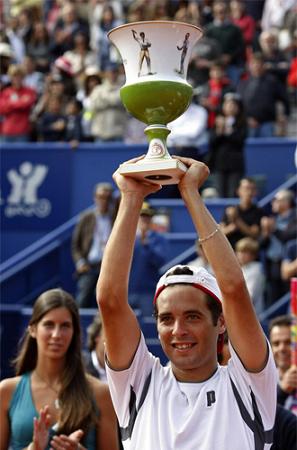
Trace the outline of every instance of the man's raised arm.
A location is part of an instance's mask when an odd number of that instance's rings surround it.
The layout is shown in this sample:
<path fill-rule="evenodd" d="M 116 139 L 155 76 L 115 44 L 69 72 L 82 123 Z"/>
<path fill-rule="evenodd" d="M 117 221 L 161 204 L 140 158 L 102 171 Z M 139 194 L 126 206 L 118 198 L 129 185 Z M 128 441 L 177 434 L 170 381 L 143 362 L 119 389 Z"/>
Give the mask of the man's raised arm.
<path fill-rule="evenodd" d="M 230 341 L 241 360 L 247 370 L 258 372 L 264 368 L 267 358 L 267 344 L 264 334 L 255 314 L 246 286 L 242 271 L 233 250 L 224 234 L 220 230 L 217 224 L 207 209 L 198 191 L 209 174 L 208 168 L 202 163 L 189 158 L 179 158 L 189 169 L 179 183 L 179 190 L 190 214 L 207 258 L 212 267 L 223 297 L 223 311 Z"/>
<path fill-rule="evenodd" d="M 140 331 L 138 323 L 133 311 L 128 304 L 128 283 L 137 226 L 140 210 L 144 199 L 148 194 L 156 192 L 161 188 L 157 185 L 145 184 L 128 177 L 121 176 L 118 171 L 113 175 L 121 193 L 121 199 L 117 216 L 112 231 L 105 249 L 100 273 L 97 285 L 97 300 L 102 318 L 105 333 L 107 358 L 112 368 L 117 369 L 124 369 L 129 367 L 135 353 L 140 337 Z"/>

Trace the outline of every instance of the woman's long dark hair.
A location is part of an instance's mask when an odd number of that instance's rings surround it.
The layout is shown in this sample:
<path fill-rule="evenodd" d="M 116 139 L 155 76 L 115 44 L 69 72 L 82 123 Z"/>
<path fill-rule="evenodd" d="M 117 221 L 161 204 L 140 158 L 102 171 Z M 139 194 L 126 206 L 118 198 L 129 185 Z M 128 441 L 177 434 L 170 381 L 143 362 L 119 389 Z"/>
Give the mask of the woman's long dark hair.
<path fill-rule="evenodd" d="M 71 295 L 62 289 L 51 289 L 41 294 L 35 302 L 31 318 L 29 322 L 29 326 L 37 325 L 44 316 L 51 310 L 62 307 L 66 308 L 70 313 L 72 318 L 73 332 L 73 336 L 65 357 L 65 366 L 63 371 L 60 375 L 61 385 L 60 393 L 59 397 L 60 407 L 59 427 L 58 432 L 63 433 L 67 435 L 79 428 L 86 433 L 91 425 L 97 421 L 96 407 L 91 389 L 84 370 L 81 351 L 81 330 L 78 309 L 76 303 Z M 25 332 L 21 340 L 18 354 L 14 361 L 16 375 L 20 375 L 34 370 L 37 364 L 38 354 L 36 339 L 31 336 L 28 327 Z"/>

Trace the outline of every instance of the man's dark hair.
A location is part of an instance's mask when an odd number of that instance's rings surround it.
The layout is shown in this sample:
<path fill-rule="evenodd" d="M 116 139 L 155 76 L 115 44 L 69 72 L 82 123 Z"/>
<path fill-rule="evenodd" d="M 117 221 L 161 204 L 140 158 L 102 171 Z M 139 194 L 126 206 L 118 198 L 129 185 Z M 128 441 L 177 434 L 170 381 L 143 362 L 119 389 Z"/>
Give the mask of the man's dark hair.
<path fill-rule="evenodd" d="M 290 327 L 292 324 L 292 317 L 289 315 L 282 315 L 274 318 L 269 322 L 269 334 L 271 333 L 272 329 L 276 326 L 285 326 Z"/>
<path fill-rule="evenodd" d="M 211 313 L 213 323 L 214 327 L 217 323 L 218 319 L 222 312 L 222 308 L 218 301 L 213 298 L 210 294 L 205 293 L 207 302 L 207 306 Z M 167 276 L 178 275 L 193 275 L 193 271 L 187 266 L 179 266 L 174 269 L 165 276 L 169 277 Z M 154 307 L 154 312 L 153 314 L 157 320 L 158 315 L 157 302 L 155 302 Z M 178 284 L 186 284 L 184 283 L 175 283 Z M 188 284 L 191 285 L 191 283 Z"/>

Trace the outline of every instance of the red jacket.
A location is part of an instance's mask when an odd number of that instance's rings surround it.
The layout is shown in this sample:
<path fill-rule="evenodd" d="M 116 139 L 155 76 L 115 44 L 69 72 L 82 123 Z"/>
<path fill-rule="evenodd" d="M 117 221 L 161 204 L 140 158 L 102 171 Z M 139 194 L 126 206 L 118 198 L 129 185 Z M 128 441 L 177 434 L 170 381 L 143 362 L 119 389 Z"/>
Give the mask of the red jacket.
<path fill-rule="evenodd" d="M 2 126 L 2 134 L 8 136 L 28 135 L 31 129 L 29 118 L 31 110 L 37 98 L 35 90 L 25 86 L 23 86 L 19 89 L 15 89 L 14 87 L 6 87 L 0 94 L 0 113 L 3 117 Z"/>

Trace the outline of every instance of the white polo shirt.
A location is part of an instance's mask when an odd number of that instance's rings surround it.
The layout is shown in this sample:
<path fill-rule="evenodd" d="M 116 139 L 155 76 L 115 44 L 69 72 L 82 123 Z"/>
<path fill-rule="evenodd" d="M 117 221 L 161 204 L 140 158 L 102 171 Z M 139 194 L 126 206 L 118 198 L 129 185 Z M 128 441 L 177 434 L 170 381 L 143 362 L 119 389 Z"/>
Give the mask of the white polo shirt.
<path fill-rule="evenodd" d="M 158 359 L 148 351 L 143 335 L 130 368 L 123 371 L 115 371 L 107 366 L 107 377 L 115 410 L 119 421 L 125 450 L 268 450 L 271 446 L 276 407 L 276 395 L 277 373 L 270 347 L 268 361 L 265 368 L 259 373 L 251 373 L 246 371 L 230 344 L 231 358 L 227 367 L 220 366 L 211 378 L 201 383 L 183 383 L 177 381 L 170 367 L 163 367 Z"/>

